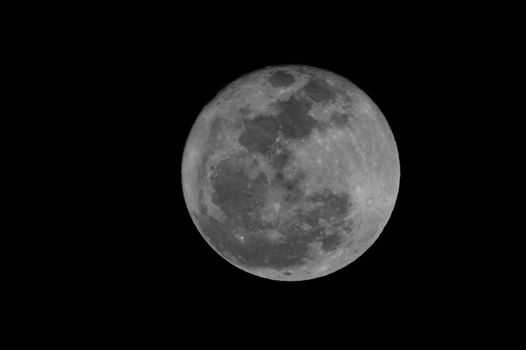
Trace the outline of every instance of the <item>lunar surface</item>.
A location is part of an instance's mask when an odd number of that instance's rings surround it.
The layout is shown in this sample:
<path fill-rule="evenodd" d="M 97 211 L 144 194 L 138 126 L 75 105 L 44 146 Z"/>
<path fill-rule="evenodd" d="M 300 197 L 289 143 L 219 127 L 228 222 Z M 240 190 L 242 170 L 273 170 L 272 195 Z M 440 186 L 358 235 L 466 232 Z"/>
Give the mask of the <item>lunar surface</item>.
<path fill-rule="evenodd" d="M 192 219 L 206 241 L 224 259 L 243 270 L 258 276 L 275 280 L 296 281 L 317 278 L 338 270 L 352 262 L 371 246 L 381 233 L 393 210 L 399 187 L 400 169 L 397 149 L 394 137 L 383 114 L 366 94 L 346 79 L 328 71 L 306 66 L 276 66 L 262 69 L 239 78 L 221 91 L 196 120 L 186 144 L 182 168 L 184 196 Z"/>

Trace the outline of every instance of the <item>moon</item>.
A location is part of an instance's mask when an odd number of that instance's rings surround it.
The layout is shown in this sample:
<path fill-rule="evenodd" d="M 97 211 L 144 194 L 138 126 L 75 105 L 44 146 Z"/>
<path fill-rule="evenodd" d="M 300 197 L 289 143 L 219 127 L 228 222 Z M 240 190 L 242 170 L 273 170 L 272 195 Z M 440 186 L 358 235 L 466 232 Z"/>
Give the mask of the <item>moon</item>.
<path fill-rule="evenodd" d="M 189 213 L 198 231 L 214 251 L 234 266 L 259 277 L 284 281 L 302 281 L 324 276 L 341 269 L 357 259 L 376 241 L 391 216 L 399 189 L 400 169 L 398 152 L 394 136 L 382 112 L 366 93 L 345 78 L 329 71 L 309 66 L 269 66 L 241 77 L 224 88 L 202 111 L 195 121 L 186 143 L 182 165 L 183 192 Z"/>

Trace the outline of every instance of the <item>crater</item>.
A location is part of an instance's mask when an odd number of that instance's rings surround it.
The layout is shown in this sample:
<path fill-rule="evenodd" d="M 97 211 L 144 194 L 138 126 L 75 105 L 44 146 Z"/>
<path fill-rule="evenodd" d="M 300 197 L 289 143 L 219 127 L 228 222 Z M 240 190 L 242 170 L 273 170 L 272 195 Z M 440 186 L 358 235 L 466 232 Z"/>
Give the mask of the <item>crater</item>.
<path fill-rule="evenodd" d="M 275 72 L 268 78 L 268 79 L 270 83 L 273 87 L 280 88 L 288 87 L 288 86 L 292 85 L 295 81 L 295 79 L 293 75 L 283 70 L 279 70 Z"/>

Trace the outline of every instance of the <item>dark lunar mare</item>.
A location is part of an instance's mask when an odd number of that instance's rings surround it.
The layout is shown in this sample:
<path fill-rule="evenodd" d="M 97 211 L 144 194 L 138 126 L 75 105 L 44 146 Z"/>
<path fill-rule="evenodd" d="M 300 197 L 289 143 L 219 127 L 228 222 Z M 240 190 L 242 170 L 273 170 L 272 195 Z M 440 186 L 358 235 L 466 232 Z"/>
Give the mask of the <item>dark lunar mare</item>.
<path fill-rule="evenodd" d="M 253 119 L 244 121 L 244 128 L 238 140 L 241 145 L 251 152 L 257 152 L 265 155 L 271 148 L 278 136 L 279 128 L 279 124 L 275 117 L 259 115 Z"/>
<path fill-rule="evenodd" d="M 327 101 L 335 98 L 339 91 L 331 86 L 322 79 L 318 78 L 311 78 L 308 82 L 302 89 L 306 92 L 307 96 L 311 98 L 316 103 Z"/>
<path fill-rule="evenodd" d="M 260 228 L 260 222 L 252 215 L 263 208 L 265 194 L 268 189 L 268 181 L 266 176 L 263 172 L 259 172 L 255 179 L 250 179 L 246 171 L 247 169 L 241 164 L 239 158 L 243 155 L 235 155 L 218 163 L 215 171 L 211 178 L 211 183 L 214 190 L 212 197 L 212 202 L 220 207 L 222 211 L 229 219 L 232 224 L 240 226 L 247 230 L 252 230 Z"/>
<path fill-rule="evenodd" d="M 297 179 L 289 180 L 282 178 L 275 178 L 270 182 L 262 172 L 252 180 L 247 174 L 245 166 L 248 153 L 234 155 L 218 163 L 211 180 L 214 191 L 212 198 L 213 203 L 218 206 L 225 215 L 225 220 L 219 221 L 208 215 L 206 206 L 202 205 L 201 215 L 198 216 L 198 223 L 204 235 L 208 237 L 212 245 L 225 256 L 231 255 L 239 263 L 248 268 L 269 267 L 278 269 L 291 268 L 304 264 L 309 254 L 309 244 L 321 241 L 323 251 L 333 251 L 343 242 L 340 235 L 325 235 L 326 230 L 334 232 L 343 225 L 343 218 L 350 210 L 350 201 L 346 194 L 337 194 L 327 191 L 306 196 L 299 188 L 302 178 L 301 172 Z M 314 210 L 295 210 L 293 220 L 271 223 L 260 221 L 260 213 L 264 206 L 264 195 L 272 185 L 285 191 L 285 198 L 291 205 L 301 200 L 317 204 Z M 284 241 L 270 241 L 263 231 L 276 230 L 284 235 Z M 283 161 L 275 161 L 276 171 L 280 171 L 287 163 Z M 242 241 L 235 237 L 235 231 L 244 234 L 245 239 Z M 285 155 L 283 159 L 288 159 L 287 152 L 282 150 L 280 154 Z M 305 223 L 311 226 L 307 231 L 304 227 Z M 277 152 L 278 145 L 272 149 Z"/>
<path fill-rule="evenodd" d="M 239 195 L 233 195 L 231 199 L 236 198 L 239 203 L 240 214 L 236 215 L 229 211 L 233 216 L 223 221 L 219 221 L 208 215 L 204 206 L 197 218 L 198 224 L 204 234 L 218 251 L 227 258 L 230 254 L 239 263 L 248 268 L 263 268 L 267 267 L 281 269 L 297 267 L 305 263 L 309 255 L 309 244 L 320 242 L 323 250 L 327 252 L 337 249 L 343 242 L 343 238 L 336 234 L 326 235 L 324 231 L 335 232 L 339 228 L 343 228 L 347 223 L 342 219 L 348 207 L 345 198 L 330 195 L 326 199 L 331 202 L 330 196 L 338 205 L 322 203 L 322 207 L 318 210 L 298 212 L 296 218 L 277 227 L 257 221 L 250 217 L 250 210 L 246 209 L 253 205 L 249 199 L 244 199 L 245 203 L 241 203 Z M 266 228 L 278 229 L 285 237 L 285 241 L 275 242 L 268 240 L 264 233 L 256 233 Z M 244 243 L 234 236 L 233 232 L 239 232 L 245 234 Z M 330 220 L 327 225 L 321 225 L 319 220 L 323 218 Z M 303 224 L 310 224 L 312 229 L 304 230 Z M 231 208 L 235 208 L 234 201 L 228 201 Z M 334 215 L 333 207 L 339 216 Z"/>
<path fill-rule="evenodd" d="M 288 100 L 275 102 L 274 106 L 278 111 L 276 115 L 259 115 L 251 119 L 244 119 L 242 122 L 242 132 L 239 138 L 239 143 L 251 152 L 258 152 L 262 154 L 266 154 L 271 150 L 272 146 L 278 137 L 279 133 L 285 138 L 295 140 L 302 139 L 308 137 L 315 128 L 320 128 L 321 124 L 316 120 L 307 114 L 312 106 L 310 101 L 293 96 Z"/>
<path fill-rule="evenodd" d="M 303 99 L 294 96 L 286 101 L 280 101 L 276 103 L 280 111 L 275 118 L 279 124 L 280 130 L 285 138 L 294 140 L 301 139 L 308 137 L 315 128 L 320 126 L 320 123 L 307 114 L 311 108 L 311 103 Z"/>
<path fill-rule="evenodd" d="M 271 224 L 261 221 L 259 215 L 264 205 L 264 197 L 269 188 L 269 184 L 266 177 L 262 172 L 254 179 L 250 179 L 239 159 L 248 156 L 239 154 L 218 163 L 216 170 L 211 179 L 213 189 L 212 202 L 219 207 L 226 217 L 222 222 L 208 216 L 206 206 L 202 205 L 202 214 L 198 217 L 198 222 L 201 229 L 215 247 L 223 254 L 229 253 L 240 263 L 249 268 L 263 267 L 284 268 L 302 264 L 308 252 L 307 242 L 313 239 L 297 235 L 296 237 L 288 236 L 284 242 L 270 242 L 263 232 L 268 229 L 278 229 L 277 224 Z M 245 239 L 243 243 L 234 236 L 233 232 L 239 232 L 245 234 Z"/>
<path fill-rule="evenodd" d="M 295 82 L 295 79 L 293 75 L 282 70 L 275 71 L 268 79 L 271 85 L 275 87 L 287 87 L 291 85 Z"/>

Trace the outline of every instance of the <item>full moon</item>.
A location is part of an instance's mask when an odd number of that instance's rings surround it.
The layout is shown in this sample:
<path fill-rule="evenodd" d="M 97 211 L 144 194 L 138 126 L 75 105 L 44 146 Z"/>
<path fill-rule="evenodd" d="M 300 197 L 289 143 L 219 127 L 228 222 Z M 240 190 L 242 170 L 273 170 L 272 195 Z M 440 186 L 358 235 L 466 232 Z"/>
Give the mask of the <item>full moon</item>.
<path fill-rule="evenodd" d="M 271 66 L 242 76 L 223 89 L 202 111 L 194 123 L 185 147 L 182 166 L 183 191 L 189 212 L 196 227 L 211 248 L 228 262 L 244 271 L 264 278 L 286 281 L 301 281 L 325 276 L 350 264 L 372 245 L 383 230 L 393 210 L 399 189 L 400 169 L 398 153 L 394 137 L 386 119 L 376 104 L 362 90 L 345 78 L 329 71 L 307 66 Z"/>

